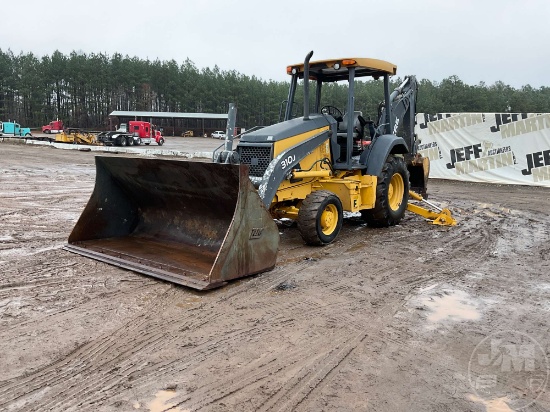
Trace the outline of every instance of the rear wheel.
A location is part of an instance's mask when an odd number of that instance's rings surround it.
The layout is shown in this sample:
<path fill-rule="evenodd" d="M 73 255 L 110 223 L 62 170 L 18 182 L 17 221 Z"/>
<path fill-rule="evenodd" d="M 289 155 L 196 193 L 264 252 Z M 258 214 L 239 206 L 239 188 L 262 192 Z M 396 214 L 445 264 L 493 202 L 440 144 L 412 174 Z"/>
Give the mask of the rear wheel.
<path fill-rule="evenodd" d="M 408 201 L 409 195 L 409 173 L 403 159 L 390 155 L 387 159 L 377 183 L 375 207 L 373 209 L 361 211 L 362 216 L 369 226 L 378 227 L 386 227 L 398 224 L 404 216 Z"/>
<path fill-rule="evenodd" d="M 324 190 L 321 190 L 310 193 L 303 201 L 298 214 L 297 224 L 301 235 L 305 242 L 310 245 L 323 245 L 331 243 L 337 236 L 342 227 L 343 217 L 343 208 L 340 200 L 334 193 Z"/>
<path fill-rule="evenodd" d="M 127 138 L 128 147 L 129 146 L 130 146 L 134 145 L 134 141 L 135 143 L 133 136 L 132 138 L 131 136 Z"/>
<path fill-rule="evenodd" d="M 142 145 L 142 139 L 140 138 L 138 138 L 137 143 L 137 145 Z"/>
<path fill-rule="evenodd" d="M 125 137 L 120 137 L 119 142 L 120 146 L 125 146 L 127 145 L 127 141 Z"/>

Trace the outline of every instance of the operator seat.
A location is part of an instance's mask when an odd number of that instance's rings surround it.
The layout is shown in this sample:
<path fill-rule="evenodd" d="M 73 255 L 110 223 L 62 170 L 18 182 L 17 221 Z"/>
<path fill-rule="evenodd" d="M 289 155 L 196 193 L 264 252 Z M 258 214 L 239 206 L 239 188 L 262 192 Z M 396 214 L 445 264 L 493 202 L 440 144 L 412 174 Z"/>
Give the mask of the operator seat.
<path fill-rule="evenodd" d="M 353 146 L 352 155 L 355 156 L 361 153 L 363 149 L 363 142 L 365 135 L 365 125 L 367 125 L 367 121 L 363 117 L 361 111 L 353 111 Z M 349 113 L 345 113 L 343 117 L 342 121 L 338 123 L 337 137 L 337 141 L 341 149 L 341 158 L 345 158 L 347 139 L 347 130 L 349 118 L 350 118 Z"/>

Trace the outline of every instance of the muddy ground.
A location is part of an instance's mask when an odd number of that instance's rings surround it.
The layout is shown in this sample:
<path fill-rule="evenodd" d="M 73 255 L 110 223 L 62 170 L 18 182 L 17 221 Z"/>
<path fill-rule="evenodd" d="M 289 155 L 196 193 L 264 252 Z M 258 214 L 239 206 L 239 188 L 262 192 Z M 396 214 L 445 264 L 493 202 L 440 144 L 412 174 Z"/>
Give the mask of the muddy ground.
<path fill-rule="evenodd" d="M 550 344 L 549 189 L 430 181 L 430 200 L 451 207 L 460 224 L 453 228 L 433 226 L 408 212 L 401 225 L 386 229 L 371 229 L 353 219 L 347 219 L 337 242 L 323 248 L 305 247 L 295 227 L 281 227 L 281 243 L 277 267 L 271 272 L 233 282 L 226 287 L 208 292 L 194 291 L 69 253 L 61 249 L 91 193 L 94 181 L 93 153 L 0 143 L 0 410 L 12 411 L 401 411 L 550 411 L 550 388 L 547 377 Z"/>

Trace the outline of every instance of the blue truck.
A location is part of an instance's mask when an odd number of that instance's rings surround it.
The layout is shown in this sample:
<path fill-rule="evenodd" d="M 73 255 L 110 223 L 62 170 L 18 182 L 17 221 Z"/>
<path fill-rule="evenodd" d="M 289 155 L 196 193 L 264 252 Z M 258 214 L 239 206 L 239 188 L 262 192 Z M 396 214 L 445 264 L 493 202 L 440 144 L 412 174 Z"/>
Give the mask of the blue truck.
<path fill-rule="evenodd" d="M 19 123 L 13 122 L 0 122 L 0 136 L 9 136 L 28 137 L 32 136 L 30 128 L 22 128 Z"/>

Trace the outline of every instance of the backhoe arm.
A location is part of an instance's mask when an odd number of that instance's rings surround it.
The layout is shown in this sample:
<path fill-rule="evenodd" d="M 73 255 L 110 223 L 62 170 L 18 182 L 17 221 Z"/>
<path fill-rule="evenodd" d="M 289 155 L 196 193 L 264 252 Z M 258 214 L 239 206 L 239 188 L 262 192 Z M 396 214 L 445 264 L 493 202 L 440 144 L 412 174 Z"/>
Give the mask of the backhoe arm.
<path fill-rule="evenodd" d="M 410 153 L 415 153 L 416 149 L 414 146 L 414 130 L 416 110 L 416 99 L 418 87 L 416 77 L 411 75 L 405 77 L 404 81 L 391 93 L 390 98 L 391 110 L 393 129 L 389 133 L 396 135 L 400 126 L 402 126 L 403 133 L 398 135 L 404 138 Z M 380 126 L 385 126 L 386 118 L 386 107 L 382 106 L 379 116 L 379 134 L 383 134 L 388 133 L 388 129 Z"/>

